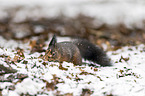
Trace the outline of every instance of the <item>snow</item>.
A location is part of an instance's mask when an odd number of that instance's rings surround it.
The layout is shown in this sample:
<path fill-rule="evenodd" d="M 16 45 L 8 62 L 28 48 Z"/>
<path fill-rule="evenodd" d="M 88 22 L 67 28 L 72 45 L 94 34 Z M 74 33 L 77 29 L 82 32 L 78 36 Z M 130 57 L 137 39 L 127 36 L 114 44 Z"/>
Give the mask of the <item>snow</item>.
<path fill-rule="evenodd" d="M 123 24 L 131 28 L 133 27 L 142 28 L 144 27 L 145 13 L 145 1 L 143 0 L 60 0 L 34 0 L 0 0 L 0 18 L 1 20 L 6 17 L 8 16 L 12 16 L 14 22 L 20 22 L 25 20 L 28 18 L 30 18 L 36 20 L 43 17 L 50 18 L 56 18 L 57 16 L 61 16 L 63 15 L 67 17 L 75 17 L 81 14 L 95 18 L 94 22 L 95 24 L 99 22 L 100 24 L 105 23 L 110 25 Z"/>
<path fill-rule="evenodd" d="M 33 81 L 29 78 L 25 79 L 24 80 L 20 85 L 20 83 L 16 85 L 16 89 L 15 92 L 19 94 L 22 93 L 27 93 L 27 92 L 33 95 L 33 94 L 37 94 L 37 92 L 41 90 L 41 88 L 45 85 L 41 82 L 35 82 Z M 25 85 L 30 85 L 28 86 Z M 42 84 L 41 85 L 41 83 L 42 83 Z"/>
<path fill-rule="evenodd" d="M 123 48 L 116 51 L 110 51 L 106 54 L 111 58 L 113 65 L 112 67 L 98 67 L 96 71 L 95 72 L 93 67 L 89 67 L 88 65 L 76 66 L 75 66 L 71 63 L 64 62 L 63 67 L 69 69 L 67 70 L 58 69 L 59 63 L 55 62 L 45 62 L 49 64 L 45 66 L 41 64 L 44 61 L 38 58 L 40 54 L 41 53 L 34 53 L 30 55 L 29 52 L 29 43 L 23 44 L 24 43 L 18 44 L 20 42 L 13 42 L 13 44 L 13 45 L 17 44 L 15 45 L 21 46 L 24 50 L 25 59 L 24 60 L 28 61 L 28 64 L 23 64 L 23 61 L 15 64 L 17 65 L 12 65 L 13 68 L 18 70 L 18 73 L 28 74 L 28 78 L 25 79 L 21 82 L 16 83 L 16 86 L 14 83 L 18 81 L 17 80 L 13 81 L 13 83 L 8 82 L 0 82 L 0 88 L 3 88 L 2 92 L 3 96 L 18 96 L 23 93 L 24 94 L 36 95 L 36 94 L 41 96 L 50 95 L 55 95 L 57 90 L 58 91 L 62 94 L 73 93 L 74 96 L 76 96 L 81 95 L 82 91 L 82 89 L 89 89 L 93 92 L 91 96 L 102 96 L 111 94 L 119 96 L 143 96 L 145 93 L 145 73 L 144 69 L 145 65 L 145 54 L 144 56 L 145 50 L 145 45 L 142 44 L 137 46 L 130 46 L 123 47 Z M 0 48 L 0 55 L 4 54 L 9 56 L 13 58 L 16 52 L 16 50 L 12 51 L 11 48 L 15 48 L 10 46 L 6 50 L 5 46 L 11 42 L 12 42 L 11 40 L 8 41 L 2 38 L 1 37 L 1 41 L 6 44 L 0 46 L 5 48 Z M 46 83 L 42 81 L 45 80 L 50 83 L 54 81 L 54 76 L 59 77 L 58 81 L 62 83 L 60 83 L 56 84 L 57 88 L 58 89 L 48 91 L 46 87 Z M 15 85 L 15 90 L 8 90 L 7 86 L 11 86 L 9 85 Z M 1 64 L 5 63 L 3 59 L 0 56 L 0 60 Z M 122 58 L 129 58 L 128 62 L 121 58 L 122 55 Z M 10 75 L 6 75 L 5 78 L 9 76 Z M 58 39 L 61 40 L 61 38 Z"/>
<path fill-rule="evenodd" d="M 17 79 L 12 82 L 0 82 L 0 89 L 2 89 L 2 96 L 18 96 L 23 93 L 24 94 L 28 93 L 31 95 L 45 96 L 49 95 L 51 96 L 55 96 L 58 91 L 63 95 L 69 93 L 73 93 L 74 96 L 78 96 L 82 94 L 82 89 L 90 89 L 92 92 L 92 96 L 101 96 L 108 95 L 112 94 L 116 96 L 144 96 L 145 92 L 145 69 L 144 71 L 145 65 L 145 45 L 143 44 L 136 46 L 127 46 L 120 49 L 116 51 L 109 51 L 107 54 L 112 61 L 113 65 L 112 67 L 98 67 L 96 71 L 96 69 L 87 65 L 75 66 L 71 63 L 64 62 L 63 67 L 69 70 L 65 70 L 59 69 L 59 63 L 55 62 L 45 62 L 49 64 L 45 66 L 42 64 L 44 61 L 38 58 L 41 54 L 36 52 L 30 55 L 30 48 L 29 43 L 25 43 L 12 40 L 6 40 L 0 36 L 0 55 L 4 55 L 9 56 L 13 59 L 17 51 L 16 48 L 19 47 L 25 50 L 24 51 L 25 59 L 20 62 L 15 64 L 16 65 L 10 64 L 13 68 L 18 70 L 18 73 L 28 74 L 28 78 L 26 78 L 19 83 Z M 25 20 L 28 18 L 34 19 L 36 20 L 43 17 L 50 18 L 55 18 L 58 16 L 63 15 L 67 17 L 71 17 L 73 18 L 81 13 L 87 16 L 95 17 L 94 23 L 98 22 L 102 23 L 106 23 L 112 25 L 114 25 L 122 23 L 129 27 L 133 27 L 144 28 L 143 22 L 145 19 L 145 0 L 60 0 L 0 0 L 0 20 L 2 20 L 8 16 L 13 16 L 13 22 L 20 22 Z M 42 81 L 44 80 L 50 83 L 54 81 L 54 76 L 58 77 L 59 84 L 56 84 L 57 89 L 53 90 L 47 90 L 46 86 L 46 82 Z M 5 58 L 0 57 L 0 64 L 8 66 L 4 59 Z M 59 43 L 64 40 L 70 40 L 70 38 L 58 38 Z M 41 26 L 36 27 L 37 32 L 42 31 Z M 8 87 L 11 86 L 15 86 L 15 90 L 9 90 Z M 11 74 L 4 75 L 4 79 L 11 75 Z M 24 60 L 28 61 L 28 64 L 23 64 Z M 105 49 L 107 45 L 103 45 Z M 49 41 L 46 41 L 47 45 Z"/>

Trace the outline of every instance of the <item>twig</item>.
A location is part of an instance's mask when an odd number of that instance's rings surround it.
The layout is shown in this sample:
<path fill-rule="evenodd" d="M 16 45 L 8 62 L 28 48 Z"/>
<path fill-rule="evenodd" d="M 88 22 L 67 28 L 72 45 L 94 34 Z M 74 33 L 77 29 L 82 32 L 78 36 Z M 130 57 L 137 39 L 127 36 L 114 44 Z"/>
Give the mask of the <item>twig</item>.
<path fill-rule="evenodd" d="M 18 71 L 14 69 L 13 69 L 10 67 L 5 67 L 5 66 L 0 64 L 0 70 L 6 71 L 4 72 L 7 73 L 16 73 Z"/>

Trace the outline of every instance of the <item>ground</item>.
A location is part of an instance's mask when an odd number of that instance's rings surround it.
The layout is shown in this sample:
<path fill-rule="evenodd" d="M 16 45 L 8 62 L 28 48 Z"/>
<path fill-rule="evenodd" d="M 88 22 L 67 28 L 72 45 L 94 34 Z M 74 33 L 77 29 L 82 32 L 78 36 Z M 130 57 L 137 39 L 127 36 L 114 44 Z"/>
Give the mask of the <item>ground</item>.
<path fill-rule="evenodd" d="M 5 74 L 2 72 L 0 85 L 1 91 L 2 96 L 16 96 L 23 95 L 21 96 L 28 95 L 26 96 L 33 95 L 37 95 L 41 96 L 48 95 L 60 95 L 77 96 L 83 94 L 88 94 L 94 96 L 102 96 L 107 95 L 120 96 L 127 95 L 134 96 L 138 95 L 143 96 L 145 93 L 145 88 L 144 90 L 145 82 L 144 84 L 145 79 L 144 64 L 145 60 L 145 56 L 143 55 L 145 51 L 145 47 L 143 44 L 136 46 L 124 47 L 116 51 L 111 51 L 107 52 L 107 54 L 111 60 L 113 66 L 109 67 L 99 67 L 89 66 L 90 62 L 86 61 L 86 63 L 89 65 L 75 66 L 71 63 L 63 62 L 63 68 L 59 68 L 59 63 L 55 62 L 46 62 L 39 58 L 40 55 L 44 54 L 44 52 L 40 53 L 36 52 L 30 53 L 31 48 L 28 43 L 22 44 L 24 43 L 12 41 L 8 41 L 1 37 L 1 41 L 4 43 L 0 46 L 5 46 L 9 47 L 13 45 L 10 44 L 15 44 L 16 49 L 7 48 L 1 47 L 0 52 L 0 61 L 2 65 L 6 66 L 10 66 L 15 69 L 19 71 L 16 73 L 10 73 Z"/>
<path fill-rule="evenodd" d="M 145 44 L 145 32 L 144 13 L 143 9 L 145 9 L 144 4 L 144 0 L 136 1 L 138 0 L 134 0 L 131 3 L 130 0 L 90 0 L 72 0 L 68 1 L 62 0 L 62 2 L 55 0 L 51 1 L 41 0 L 28 0 L 30 1 L 23 0 L 14 2 L 13 0 L 6 0 L 4 1 L 0 0 L 0 69 L 0 96 L 71 96 L 140 96 L 144 96 L 145 92 L 145 73 L 144 69 L 145 65 Z M 84 38 L 97 45 L 101 47 L 105 51 L 109 58 L 112 63 L 111 67 L 92 66 L 92 62 L 83 60 L 84 64 L 81 66 L 75 66 L 71 63 L 65 62 L 60 67 L 58 62 L 45 61 L 41 59 L 45 52 L 51 39 L 53 34 L 57 35 L 58 42 L 65 41 L 71 41 L 72 38 Z M 93 63 L 95 65 L 99 65 L 94 63 Z"/>

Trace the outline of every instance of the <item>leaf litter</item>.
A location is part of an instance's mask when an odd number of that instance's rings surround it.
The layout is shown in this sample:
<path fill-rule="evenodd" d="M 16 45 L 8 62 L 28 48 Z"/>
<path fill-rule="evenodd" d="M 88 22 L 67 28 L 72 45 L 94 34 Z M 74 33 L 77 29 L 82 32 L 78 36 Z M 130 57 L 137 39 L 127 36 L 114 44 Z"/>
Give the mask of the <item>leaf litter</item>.
<path fill-rule="evenodd" d="M 28 95 L 26 96 L 33 95 L 37 95 L 41 96 L 48 95 L 64 95 L 71 96 L 82 95 L 82 96 L 86 95 L 86 94 L 90 96 L 91 95 L 95 96 L 97 95 L 102 96 L 117 95 L 121 96 L 126 95 L 132 95 L 132 96 L 144 94 L 145 90 L 144 91 L 145 82 L 144 67 L 145 65 L 144 60 L 145 62 L 144 52 L 145 46 L 142 44 L 137 46 L 123 47 L 121 49 L 114 51 L 108 51 L 107 53 L 111 60 L 114 66 L 110 67 L 96 67 L 85 65 L 79 66 L 75 66 L 71 63 L 64 62 L 61 66 L 58 62 L 54 62 L 44 61 L 40 58 L 39 57 L 45 53 L 43 52 L 40 53 L 38 52 L 31 53 L 32 46 L 30 48 L 29 43 L 25 44 L 21 43 L 21 48 L 17 47 L 13 49 L 9 48 L 0 48 L 0 64 L 6 66 L 10 66 L 15 70 L 18 72 L 14 73 L 1 74 L 0 77 L 1 82 L 0 83 L 1 94 L 5 96 L 11 96 L 9 95 L 17 96 L 22 95 L 20 96 Z M 0 40 L 4 42 L 5 42 L 4 38 Z M 85 62 L 89 64 L 88 60 L 83 62 Z M 6 42 L 11 42 L 9 40 L 7 41 L 7 39 Z M 16 44 L 19 42 L 15 42 Z"/>

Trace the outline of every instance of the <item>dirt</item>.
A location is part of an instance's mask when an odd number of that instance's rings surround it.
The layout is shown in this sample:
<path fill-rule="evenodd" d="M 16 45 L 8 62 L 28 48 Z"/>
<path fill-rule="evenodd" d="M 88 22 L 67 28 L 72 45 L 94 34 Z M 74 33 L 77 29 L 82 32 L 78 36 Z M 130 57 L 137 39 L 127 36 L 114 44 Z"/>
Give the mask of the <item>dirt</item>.
<path fill-rule="evenodd" d="M 32 53 L 36 51 L 40 51 L 39 52 L 43 51 L 42 48 L 44 45 L 44 41 L 48 40 L 48 34 L 55 34 L 59 36 L 76 38 L 77 37 L 81 38 L 85 38 L 92 42 L 92 43 L 102 46 L 102 42 L 103 43 L 107 44 L 107 50 L 115 50 L 121 48 L 122 46 L 137 45 L 143 43 L 145 43 L 145 29 L 133 28 L 129 28 L 123 24 L 119 24 L 114 26 L 112 26 L 105 24 L 99 25 L 99 23 L 97 24 L 93 24 L 94 18 L 89 17 L 81 15 L 80 15 L 75 18 L 70 18 L 62 16 L 55 18 L 51 19 L 47 18 L 41 18 L 38 20 L 36 20 L 28 19 L 22 22 L 12 22 L 12 19 L 14 18 L 6 18 L 0 21 L 0 35 L 7 39 L 11 39 L 25 41 L 23 42 L 29 41 L 29 39 L 35 36 L 39 37 L 39 40 L 35 41 L 31 41 L 32 51 Z M 19 36 L 20 32 L 24 35 Z"/>

